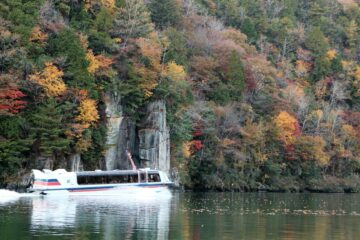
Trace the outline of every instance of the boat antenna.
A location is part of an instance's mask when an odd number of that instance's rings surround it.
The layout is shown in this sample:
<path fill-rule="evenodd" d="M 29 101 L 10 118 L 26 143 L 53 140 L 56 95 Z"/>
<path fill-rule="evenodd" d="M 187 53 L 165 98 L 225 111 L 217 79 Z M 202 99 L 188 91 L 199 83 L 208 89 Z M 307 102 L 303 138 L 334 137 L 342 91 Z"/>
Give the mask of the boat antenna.
<path fill-rule="evenodd" d="M 132 157 L 131 153 L 127 150 L 126 149 L 127 156 L 132 166 L 133 171 L 134 170 L 137 170 L 137 168 L 132 158 Z"/>

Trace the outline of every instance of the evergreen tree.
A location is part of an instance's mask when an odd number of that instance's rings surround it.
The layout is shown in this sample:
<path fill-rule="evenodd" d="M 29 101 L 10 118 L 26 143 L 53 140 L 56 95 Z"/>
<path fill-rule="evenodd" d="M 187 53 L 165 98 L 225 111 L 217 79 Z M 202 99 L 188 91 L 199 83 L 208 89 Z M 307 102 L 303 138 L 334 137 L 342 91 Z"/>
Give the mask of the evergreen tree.
<path fill-rule="evenodd" d="M 357 43 L 359 39 L 358 29 L 359 29 L 358 25 L 355 20 L 351 20 L 348 27 L 346 28 L 346 32 L 347 42 L 349 46 L 351 51 L 352 57 L 355 57 L 356 53 L 356 48 L 358 44 Z"/>
<path fill-rule="evenodd" d="M 228 74 L 228 79 L 231 86 L 229 89 L 230 91 L 230 95 L 232 99 L 237 101 L 241 100 L 242 93 L 244 89 L 245 85 L 245 70 L 242 62 L 239 55 L 236 51 L 231 52 L 230 60 Z"/>
<path fill-rule="evenodd" d="M 258 38 L 258 33 L 253 22 L 252 22 L 250 18 L 246 18 L 241 26 L 241 30 L 243 33 L 247 35 L 248 39 L 249 42 L 251 43 L 255 42 Z"/>
<path fill-rule="evenodd" d="M 320 57 L 324 56 L 329 48 L 329 44 L 328 41 L 323 33 L 319 27 L 313 27 L 308 34 L 307 38 L 305 42 L 305 45 L 308 49 L 312 51 L 314 56 L 316 57 Z"/>
<path fill-rule="evenodd" d="M 330 61 L 326 58 L 326 54 L 329 48 L 329 44 L 328 41 L 322 31 L 321 31 L 319 27 L 314 27 L 309 33 L 305 43 L 306 47 L 312 51 L 313 52 L 314 62 L 314 67 L 311 74 L 311 77 L 313 81 L 317 81 L 321 79 L 327 75 L 329 73 L 330 69 Z"/>
<path fill-rule="evenodd" d="M 170 43 L 164 56 L 164 61 L 167 62 L 174 61 L 178 64 L 187 67 L 189 63 L 189 60 L 188 60 L 190 52 L 187 43 L 186 35 L 184 33 L 180 32 L 173 28 L 169 28 L 166 32 L 166 35 L 169 40 Z"/>
<path fill-rule="evenodd" d="M 309 12 L 309 19 L 307 19 L 311 21 L 311 24 L 318 26 L 321 24 L 321 19 L 325 14 L 325 10 L 323 6 L 319 6 L 321 5 L 315 1 L 311 4 Z"/>
<path fill-rule="evenodd" d="M 242 21 L 241 16 L 239 13 L 241 10 L 238 0 L 222 0 L 218 2 L 219 7 L 218 5 L 219 10 L 217 15 L 221 18 L 223 19 L 227 26 L 228 25 L 234 27 L 239 27 L 241 22 Z"/>
<path fill-rule="evenodd" d="M 170 26 L 175 26 L 179 21 L 180 17 L 180 13 L 175 0 L 161 0 L 163 1 L 156 0 L 152 0 L 149 5 L 149 9 L 151 12 L 151 18 L 158 28 L 163 29 Z"/>
<path fill-rule="evenodd" d="M 30 117 L 31 124 L 30 133 L 34 136 L 35 140 L 34 145 L 35 149 L 42 155 L 46 157 L 53 157 L 65 154 L 65 153 L 69 152 L 70 146 L 70 140 L 66 138 L 65 133 L 64 135 L 65 129 L 63 119 L 64 113 L 62 112 L 55 99 L 48 99 L 44 104 L 39 106 Z"/>
<path fill-rule="evenodd" d="M 331 65 L 330 61 L 325 58 L 321 57 L 316 57 L 314 63 L 314 67 L 312 71 L 311 76 L 312 80 L 316 82 L 317 81 L 322 79 L 327 75 L 329 74 L 331 69 L 330 70 Z"/>
<path fill-rule="evenodd" d="M 66 61 L 64 66 L 65 70 L 64 81 L 71 86 L 83 88 L 90 90 L 94 90 L 94 78 L 88 71 L 89 62 L 86 58 L 86 52 L 80 40 L 78 35 L 71 28 L 65 28 L 60 31 L 58 35 L 51 39 L 49 45 L 50 51 L 54 56 L 61 57 L 65 57 Z"/>
<path fill-rule="evenodd" d="M 26 119 L 22 117 L 18 116 L 0 116 L 0 180 L 7 175 L 16 173 L 20 168 L 27 153 L 29 152 L 32 141 L 25 133 L 24 129 L 26 124 Z"/>
<path fill-rule="evenodd" d="M 100 54 L 105 51 L 106 52 L 113 52 L 117 49 L 117 45 L 115 41 L 111 38 L 109 30 L 112 28 L 113 22 L 113 16 L 111 12 L 108 8 L 102 7 L 104 8 L 101 8 L 99 13 L 97 14 L 92 27 L 90 30 L 88 39 L 89 41 L 89 46 L 93 51 L 94 53 L 99 54 Z"/>
<path fill-rule="evenodd" d="M 129 64 L 128 65 L 128 72 L 126 78 L 122 79 L 120 79 L 116 82 L 118 82 L 117 90 L 122 98 L 122 103 L 124 107 L 124 111 L 126 115 L 130 116 L 135 119 L 138 118 L 138 113 L 139 115 L 138 109 L 143 106 L 144 100 L 145 98 L 144 93 L 139 86 L 142 80 L 140 76 L 135 72 L 134 67 L 133 65 Z"/>

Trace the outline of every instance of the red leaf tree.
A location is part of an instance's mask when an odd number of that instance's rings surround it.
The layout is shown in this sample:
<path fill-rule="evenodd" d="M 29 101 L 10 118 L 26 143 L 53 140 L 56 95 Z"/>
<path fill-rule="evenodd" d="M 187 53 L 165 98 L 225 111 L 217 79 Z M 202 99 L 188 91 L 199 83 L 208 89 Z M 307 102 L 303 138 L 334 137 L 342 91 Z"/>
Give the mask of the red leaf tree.
<path fill-rule="evenodd" d="M 11 81 L 10 77 L 11 76 L 7 74 L 3 74 L 0 78 L 0 115 L 11 115 L 19 113 L 19 111 L 25 107 L 27 103 L 26 101 L 22 100 L 22 98 L 26 96 L 22 91 L 20 91 L 16 82 L 17 81 Z"/>

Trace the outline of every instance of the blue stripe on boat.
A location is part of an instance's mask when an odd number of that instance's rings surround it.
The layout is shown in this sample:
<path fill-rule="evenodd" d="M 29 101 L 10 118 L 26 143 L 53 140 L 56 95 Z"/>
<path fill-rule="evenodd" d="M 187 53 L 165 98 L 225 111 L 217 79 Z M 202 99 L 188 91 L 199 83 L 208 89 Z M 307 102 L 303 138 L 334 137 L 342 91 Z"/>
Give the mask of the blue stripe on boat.
<path fill-rule="evenodd" d="M 58 179 L 37 179 L 36 177 L 35 181 L 46 182 L 58 182 Z"/>

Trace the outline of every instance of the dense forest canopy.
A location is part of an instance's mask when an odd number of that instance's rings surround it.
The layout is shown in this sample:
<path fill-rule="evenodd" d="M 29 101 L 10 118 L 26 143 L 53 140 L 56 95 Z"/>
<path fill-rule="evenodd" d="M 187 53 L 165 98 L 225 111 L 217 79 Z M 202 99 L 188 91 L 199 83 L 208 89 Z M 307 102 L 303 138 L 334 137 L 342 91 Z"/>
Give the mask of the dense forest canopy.
<path fill-rule="evenodd" d="M 0 182 L 8 182 L 17 178 L 34 166 L 37 156 L 54 159 L 54 167 L 59 166 L 70 154 L 79 153 L 86 169 L 98 168 L 105 151 L 106 127 L 104 95 L 108 93 L 120 95 L 125 117 L 138 121 L 146 104 L 158 100 L 166 101 L 168 123 L 170 127 L 172 166 L 179 172 L 182 185 L 191 188 L 230 190 L 267 190 L 360 191 L 360 73 L 359 42 L 360 8 L 357 0 L 147 0 L 2 0 L 0 7 Z"/>

